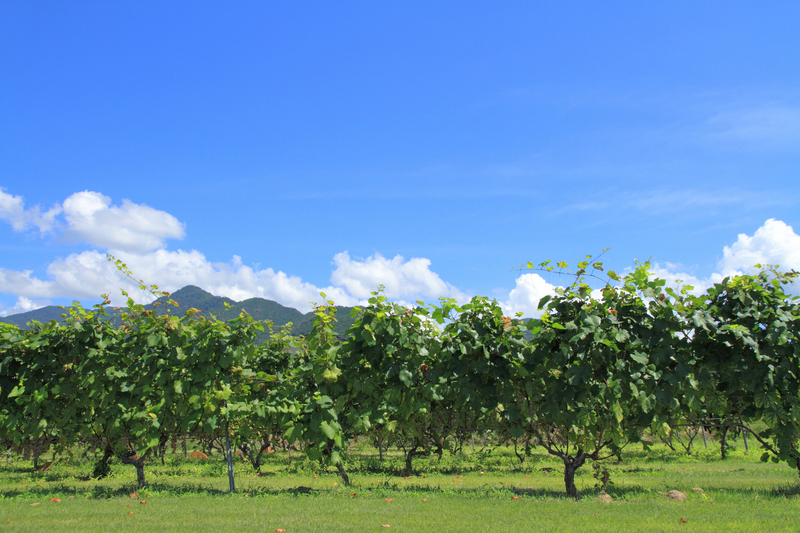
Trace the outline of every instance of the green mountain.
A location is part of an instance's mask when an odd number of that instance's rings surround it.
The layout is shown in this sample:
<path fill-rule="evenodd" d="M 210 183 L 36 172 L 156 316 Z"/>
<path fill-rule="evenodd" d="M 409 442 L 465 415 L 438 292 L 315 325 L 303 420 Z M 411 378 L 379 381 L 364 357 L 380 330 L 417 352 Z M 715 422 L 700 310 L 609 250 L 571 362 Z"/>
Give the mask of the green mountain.
<path fill-rule="evenodd" d="M 61 321 L 61 315 L 65 314 L 68 310 L 55 306 L 48 306 L 31 311 L 3 317 L 0 317 L 0 322 L 12 324 L 25 329 L 27 323 L 31 321 L 37 321 L 42 323 L 46 323 L 52 320 Z"/>
<path fill-rule="evenodd" d="M 170 298 L 179 304 L 177 308 L 170 306 L 168 311 L 166 306 L 150 304 L 145 307 L 162 314 L 168 312 L 177 315 L 183 315 L 189 308 L 195 308 L 201 311 L 201 315 L 208 317 L 212 315 L 221 320 L 233 319 L 244 311 L 257 320 L 268 320 L 273 322 L 275 329 L 291 322 L 293 335 L 306 335 L 311 332 L 314 319 L 314 312 L 304 314 L 297 310 L 263 298 L 252 298 L 239 302 L 226 297 L 215 296 L 198 287 L 190 285 L 171 293 Z M 53 320 L 59 320 L 66 310 L 55 306 L 48 306 L 36 310 L 0 318 L 0 322 L 13 324 L 24 328 L 29 321 L 35 320 L 43 323 Z M 343 336 L 354 320 L 350 315 L 351 307 L 337 306 L 337 322 L 335 328 L 337 335 Z M 259 338 L 260 341 L 266 340 L 266 333 Z"/>

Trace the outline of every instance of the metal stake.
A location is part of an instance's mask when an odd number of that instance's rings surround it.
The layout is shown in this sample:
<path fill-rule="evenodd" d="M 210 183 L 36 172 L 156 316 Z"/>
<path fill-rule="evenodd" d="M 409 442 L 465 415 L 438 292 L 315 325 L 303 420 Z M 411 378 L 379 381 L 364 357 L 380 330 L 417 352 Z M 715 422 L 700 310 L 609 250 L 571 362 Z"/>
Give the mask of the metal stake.
<path fill-rule="evenodd" d="M 236 492 L 234 480 L 233 463 L 230 440 L 229 426 L 228 424 L 227 415 L 226 413 L 225 428 L 225 439 L 228 473 L 230 490 L 231 494 Z M 227 401 L 225 399 L 223 403 L 226 408 L 227 406 Z"/>

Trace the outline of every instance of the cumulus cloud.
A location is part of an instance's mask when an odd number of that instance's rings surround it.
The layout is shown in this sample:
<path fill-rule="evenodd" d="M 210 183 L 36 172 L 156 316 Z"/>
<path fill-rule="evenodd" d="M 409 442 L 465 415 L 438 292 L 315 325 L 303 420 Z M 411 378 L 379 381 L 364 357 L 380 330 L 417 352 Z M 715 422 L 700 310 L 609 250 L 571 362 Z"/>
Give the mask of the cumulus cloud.
<path fill-rule="evenodd" d="M 38 205 L 25 210 L 24 199 L 20 196 L 16 196 L 6 193 L 3 188 L 0 188 L 0 220 L 4 220 L 9 223 L 15 231 L 24 231 L 32 227 L 38 228 L 41 233 L 46 233 L 52 230 L 55 223 L 56 216 L 61 212 L 61 207 L 57 205 L 46 211 L 42 212 L 42 209 Z"/>
<path fill-rule="evenodd" d="M 98 192 L 85 191 L 72 194 L 62 203 L 44 212 L 38 205 L 26 210 L 23 197 L 9 194 L 0 189 L 0 219 L 10 223 L 14 231 L 23 231 L 35 226 L 43 234 L 61 228 L 67 241 L 80 242 L 102 248 L 132 252 L 146 252 L 164 247 L 166 239 L 179 239 L 185 237 L 184 225 L 172 214 L 124 199 L 121 206 L 112 205 L 110 198 Z M 57 219 L 63 214 L 63 224 Z"/>
<path fill-rule="evenodd" d="M 166 238 L 182 239 L 185 233 L 184 226 L 178 219 L 168 213 L 124 199 L 121 206 L 112 206 L 110 198 L 97 192 L 83 191 L 72 195 L 63 202 L 63 210 L 67 225 L 65 236 L 99 247 L 130 252 L 144 252 L 164 247 Z"/>
<path fill-rule="evenodd" d="M 11 307 L 0 309 L 0 317 L 2 317 L 31 311 L 50 305 L 50 302 L 46 300 L 41 300 L 35 301 L 25 297 L 19 297 L 15 305 Z"/>
<path fill-rule="evenodd" d="M 199 251 L 176 251 L 159 250 L 143 254 L 116 251 L 114 256 L 121 260 L 140 278 L 157 284 L 161 290 L 174 291 L 187 285 L 196 285 L 214 294 L 240 300 L 255 297 L 266 298 L 303 311 L 311 310 L 313 302 L 321 302 L 320 292 L 324 292 L 328 298 L 342 305 L 355 305 L 361 302 L 339 287 L 318 287 L 299 278 L 270 268 L 259 270 L 243 265 L 240 258 L 236 256 L 228 263 L 212 263 Z M 124 304 L 120 289 L 127 291 L 137 302 L 147 303 L 153 300 L 153 295 L 139 290 L 138 284 L 122 275 L 113 264 L 108 262 L 105 255 L 95 251 L 85 251 L 54 261 L 47 269 L 48 279 L 44 280 L 32 276 L 32 272 L 0 269 L 0 292 L 39 298 L 95 298 L 107 293 L 114 305 Z"/>
<path fill-rule="evenodd" d="M 651 270 L 656 277 L 666 280 L 666 285 L 677 290 L 682 287 L 693 287 L 688 292 L 696 296 L 703 294 L 707 288 L 715 282 L 723 278 L 717 273 L 712 274 L 709 278 L 701 278 L 686 272 L 681 265 L 667 262 L 663 264 L 656 263 L 652 266 Z"/>
<path fill-rule="evenodd" d="M 165 250 L 166 240 L 184 237 L 184 226 L 172 214 L 126 200 L 114 206 L 111 199 L 97 192 L 85 191 L 72 194 L 60 205 L 43 212 L 38 206 L 26 209 L 23 198 L 0 191 L 0 218 L 10 223 L 16 231 L 37 227 L 41 233 L 60 229 L 67 238 L 98 247 L 57 259 L 49 265 L 45 276 L 38 277 L 28 270 L 20 271 L 0 268 L 0 292 L 18 296 L 16 304 L 0 311 L 0 315 L 15 314 L 46 305 L 45 298 L 92 299 L 108 293 L 116 306 L 125 302 L 118 289 L 123 288 L 141 303 L 148 303 L 154 297 L 139 289 L 137 283 L 120 273 L 101 250 L 106 250 L 127 264 L 136 276 L 171 292 L 190 284 L 198 286 L 214 294 L 240 300 L 260 296 L 303 311 L 311 310 L 313 302 L 321 302 L 320 291 L 339 305 L 361 305 L 379 285 L 383 285 L 387 297 L 404 305 L 417 300 L 431 301 L 445 296 L 463 303 L 469 300 L 469 295 L 441 278 L 431 267 L 431 260 L 421 257 L 406 259 L 399 255 L 389 259 L 377 253 L 364 259 L 351 257 L 347 251 L 335 254 L 329 286 L 318 286 L 279 270 L 247 267 L 237 255 L 225 263 L 211 262 L 201 251 Z M 742 233 L 733 244 L 725 247 L 716 272 L 704 278 L 692 275 L 679 265 L 670 263 L 654 264 L 653 271 L 672 285 L 693 285 L 697 295 L 723 276 L 742 272 L 753 273 L 755 264 L 779 264 L 782 269 L 800 269 L 800 238 L 791 227 L 779 220 L 769 219 L 751 236 Z M 538 303 L 543 296 L 554 293 L 556 287 L 535 272 L 519 275 L 507 297 L 497 296 L 509 316 L 521 312 L 527 317 L 539 316 Z"/>
<path fill-rule="evenodd" d="M 526 273 L 517 278 L 515 288 L 510 291 L 508 300 L 501 304 L 505 312 L 511 315 L 522 312 L 524 317 L 529 318 L 541 315 L 541 311 L 538 310 L 538 304 L 540 299 L 545 296 L 555 294 L 555 286 L 549 283 L 541 276 L 535 273 Z"/>
<path fill-rule="evenodd" d="M 453 298 L 460 302 L 468 301 L 469 296 L 452 285 L 444 281 L 430 269 L 431 261 L 425 258 L 412 258 L 406 261 L 400 254 L 389 260 L 378 253 L 360 261 L 352 259 L 347 251 L 334 255 L 335 269 L 332 274 L 331 281 L 334 285 L 342 287 L 350 294 L 357 298 L 367 299 L 379 285 L 383 285 L 387 297 L 393 299 L 427 299 L 443 297 Z"/>
<path fill-rule="evenodd" d="M 710 286 L 728 276 L 743 274 L 753 274 L 759 271 L 754 265 L 778 265 L 780 271 L 796 270 L 800 271 L 800 236 L 795 233 L 792 227 L 780 220 L 769 219 L 750 236 L 746 234 L 739 234 L 736 242 L 723 248 L 723 256 L 717 265 L 718 271 L 712 273 L 707 277 L 699 277 L 682 271 L 682 266 L 670 263 L 655 264 L 652 269 L 656 276 L 665 279 L 670 286 L 693 286 L 692 294 L 700 295 Z M 800 292 L 800 284 L 795 283 L 787 289 L 793 294 Z"/>
<path fill-rule="evenodd" d="M 754 233 L 752 237 L 745 234 L 739 234 L 737 240 L 733 245 L 724 247 L 723 257 L 719 263 L 722 275 L 729 275 L 739 273 L 753 273 L 757 271 L 753 266 L 757 264 L 766 264 L 779 265 L 783 271 L 791 269 L 800 270 L 800 237 L 794 231 L 792 227 L 779 220 L 769 219 Z"/>

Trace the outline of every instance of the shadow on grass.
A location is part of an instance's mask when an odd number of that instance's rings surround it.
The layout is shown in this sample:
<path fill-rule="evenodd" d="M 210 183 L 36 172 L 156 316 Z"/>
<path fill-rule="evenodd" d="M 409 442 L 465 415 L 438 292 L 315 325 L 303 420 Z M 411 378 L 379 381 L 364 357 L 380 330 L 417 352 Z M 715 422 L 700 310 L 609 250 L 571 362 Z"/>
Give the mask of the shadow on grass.
<path fill-rule="evenodd" d="M 0 490 L 0 499 L 11 499 L 23 497 L 32 499 L 71 496 L 78 498 L 101 499 L 127 498 L 139 490 L 164 496 L 229 496 L 230 492 L 193 482 L 187 482 L 177 485 L 155 481 L 150 483 L 143 489 L 136 488 L 134 484 L 125 485 L 114 489 L 105 487 L 79 487 L 62 485 L 55 487 L 31 487 L 27 489 Z M 364 488 L 358 486 L 342 487 L 345 493 L 403 496 L 425 494 L 458 495 L 477 497 L 521 497 L 543 500 L 571 500 L 563 490 L 527 488 L 499 485 L 463 488 L 444 488 L 436 485 L 420 484 L 401 486 L 387 481 L 376 486 Z M 340 493 L 336 491 L 299 486 L 290 488 L 254 487 L 239 490 L 238 494 L 252 497 L 265 496 L 283 496 L 310 497 Z M 780 498 L 800 498 L 800 485 L 789 485 L 771 490 L 761 490 L 749 488 L 720 489 L 727 494 L 753 499 L 758 494 Z M 663 493 L 656 490 L 637 487 L 608 487 L 605 492 L 615 500 L 630 500 L 637 497 Z M 600 487 L 581 491 L 580 499 L 594 499 L 602 493 Z M 705 494 L 713 495 L 716 490 L 712 489 Z"/>

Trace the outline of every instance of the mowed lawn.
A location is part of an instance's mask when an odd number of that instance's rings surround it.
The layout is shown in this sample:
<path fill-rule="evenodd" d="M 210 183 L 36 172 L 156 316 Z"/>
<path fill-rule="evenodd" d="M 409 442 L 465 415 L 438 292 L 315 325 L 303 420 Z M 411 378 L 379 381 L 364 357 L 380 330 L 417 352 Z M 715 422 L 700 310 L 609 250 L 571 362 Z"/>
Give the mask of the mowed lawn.
<path fill-rule="evenodd" d="M 663 448 L 629 452 L 619 464 L 614 461 L 601 463 L 612 475 L 607 491 L 614 501 L 605 504 L 598 499 L 601 490 L 590 464 L 580 469 L 577 481 L 582 497 L 578 502 L 565 497 L 559 463 L 539 453 L 520 464 L 509 450 L 498 449 L 489 454 L 470 453 L 415 461 L 416 474 L 408 477 L 400 473 L 401 459 L 396 451 L 380 462 L 370 455 L 352 455 L 350 462 L 353 485 L 345 488 L 337 475 L 301 457 L 272 454 L 257 477 L 243 461 L 236 464 L 237 494 L 229 494 L 222 456 L 195 462 L 168 455 L 165 467 L 158 462 L 147 464 L 148 488 L 135 490 L 133 469 L 115 463 L 113 476 L 102 480 L 87 480 L 84 476 L 91 468 L 91 462 L 67 464 L 64 459 L 45 472 L 34 472 L 28 460 L 0 466 L 0 529 L 11 531 L 334 531 L 705 531 L 800 531 L 800 488 L 797 471 L 784 464 L 760 463 L 758 453 L 737 451 L 724 462 L 713 449 L 699 450 L 691 457 Z M 686 501 L 670 500 L 666 494 L 673 489 L 685 493 Z"/>

